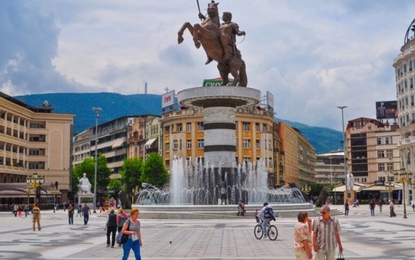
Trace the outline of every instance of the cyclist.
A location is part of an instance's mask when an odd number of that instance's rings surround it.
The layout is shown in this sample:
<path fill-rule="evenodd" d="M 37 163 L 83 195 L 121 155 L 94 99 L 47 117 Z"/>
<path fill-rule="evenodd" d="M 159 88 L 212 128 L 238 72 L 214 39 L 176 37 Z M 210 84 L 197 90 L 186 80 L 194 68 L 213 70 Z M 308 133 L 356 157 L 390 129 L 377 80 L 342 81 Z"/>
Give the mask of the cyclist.
<path fill-rule="evenodd" d="M 271 220 L 271 219 L 275 221 L 276 220 L 274 214 L 274 212 L 271 206 L 267 204 L 269 203 L 267 202 L 266 201 L 263 205 L 263 207 L 259 213 L 258 215 L 263 221 L 262 220 L 263 237 L 266 238 L 267 236 L 267 227 L 269 224 Z"/>

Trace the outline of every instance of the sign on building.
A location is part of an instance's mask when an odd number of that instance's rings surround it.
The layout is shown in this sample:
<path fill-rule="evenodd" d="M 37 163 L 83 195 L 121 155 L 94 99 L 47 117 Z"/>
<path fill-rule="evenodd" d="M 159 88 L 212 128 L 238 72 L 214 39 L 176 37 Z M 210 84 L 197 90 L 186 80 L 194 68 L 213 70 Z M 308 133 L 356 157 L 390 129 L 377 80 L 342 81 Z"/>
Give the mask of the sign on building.
<path fill-rule="evenodd" d="M 376 118 L 379 119 L 393 119 L 398 117 L 397 102 L 398 101 L 380 101 L 376 102 Z"/>
<path fill-rule="evenodd" d="M 175 101 L 175 91 L 173 90 L 171 91 L 166 93 L 162 95 L 162 108 L 169 107 L 169 106 L 173 106 Z"/>

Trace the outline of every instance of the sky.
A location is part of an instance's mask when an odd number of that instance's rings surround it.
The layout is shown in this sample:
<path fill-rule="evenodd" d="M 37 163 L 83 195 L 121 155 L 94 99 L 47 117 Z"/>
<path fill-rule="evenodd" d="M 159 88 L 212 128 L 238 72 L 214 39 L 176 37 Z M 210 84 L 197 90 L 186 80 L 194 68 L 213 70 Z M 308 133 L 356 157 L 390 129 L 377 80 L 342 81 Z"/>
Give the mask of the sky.
<path fill-rule="evenodd" d="M 203 48 L 197 49 L 189 32 L 185 31 L 183 44 L 177 43 L 177 32 L 185 22 L 199 23 L 197 0 L 125 0 L 121 1 L 109 0 L 35 0 L 0 0 L 0 91 L 10 96 L 49 93 L 86 92 L 114 92 L 124 94 L 142 94 L 147 82 L 149 94 L 164 94 L 167 88 L 176 92 L 202 85 L 203 80 L 220 77 L 215 62 L 205 65 L 206 55 Z M 282 0 L 221 0 L 218 6 L 220 15 L 226 11 L 233 13 L 233 19 L 247 35 L 237 38 L 237 45 L 246 64 L 248 79 L 248 87 L 260 90 L 263 97 L 268 90 L 273 94 L 276 117 L 313 126 L 325 127 L 342 130 L 342 113 L 336 106 L 348 106 L 344 111 L 345 121 L 361 117 L 375 118 L 375 101 L 396 100 L 393 60 L 397 57 L 404 42 L 405 33 L 415 16 L 415 1 L 380 0 L 376 1 L 352 0 L 298 0 L 294 1 Z M 201 11 L 205 15 L 209 0 L 199 0 Z"/>

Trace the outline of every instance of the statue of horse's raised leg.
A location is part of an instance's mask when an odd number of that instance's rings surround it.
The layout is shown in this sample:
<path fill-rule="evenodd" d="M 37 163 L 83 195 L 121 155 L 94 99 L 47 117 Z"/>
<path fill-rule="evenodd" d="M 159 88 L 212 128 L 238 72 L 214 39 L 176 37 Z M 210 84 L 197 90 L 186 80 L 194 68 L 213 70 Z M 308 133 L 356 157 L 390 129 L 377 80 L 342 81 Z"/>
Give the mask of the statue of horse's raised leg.
<path fill-rule="evenodd" d="M 187 23 L 184 23 L 180 30 L 178 32 L 178 44 L 180 44 L 184 41 L 183 34 L 186 28 L 187 29 L 188 29 L 191 35 L 193 35 L 193 29 L 194 29 L 190 23 L 189 22 L 185 22 Z"/>

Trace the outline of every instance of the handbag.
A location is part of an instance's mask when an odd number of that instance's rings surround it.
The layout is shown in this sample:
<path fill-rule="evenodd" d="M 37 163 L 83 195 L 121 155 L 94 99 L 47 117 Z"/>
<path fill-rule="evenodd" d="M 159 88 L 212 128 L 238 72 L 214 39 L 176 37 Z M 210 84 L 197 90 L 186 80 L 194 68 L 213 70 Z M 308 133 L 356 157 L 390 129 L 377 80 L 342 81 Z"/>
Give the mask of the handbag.
<path fill-rule="evenodd" d="M 117 235 L 116 240 L 117 244 L 125 244 L 128 240 L 129 235 L 121 233 L 120 231 Z M 129 231 L 130 223 L 129 219 L 128 221 L 128 226 L 127 231 Z"/>
<path fill-rule="evenodd" d="M 343 257 L 343 253 L 339 252 L 337 257 L 336 260 L 345 260 L 344 255 Z"/>

